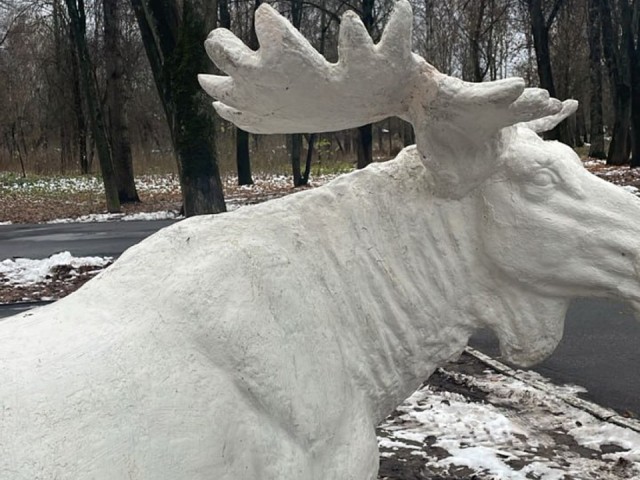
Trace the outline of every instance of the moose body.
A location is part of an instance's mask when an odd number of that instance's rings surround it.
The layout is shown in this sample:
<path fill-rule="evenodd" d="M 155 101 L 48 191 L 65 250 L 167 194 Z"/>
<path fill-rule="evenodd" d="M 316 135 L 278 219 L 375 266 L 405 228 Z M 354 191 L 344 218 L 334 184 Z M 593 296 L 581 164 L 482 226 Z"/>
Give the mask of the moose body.
<path fill-rule="evenodd" d="M 436 366 L 460 354 L 477 323 L 461 315 L 463 298 L 450 285 L 470 280 L 455 244 L 468 242 L 463 205 L 437 206 L 430 194 L 427 172 L 412 147 L 396 160 L 342 177 L 324 187 L 225 215 L 187 219 L 156 234 L 126 252 L 113 266 L 73 295 L 54 304 L 7 320 L 0 329 L 2 404 L 0 473 L 2 478 L 307 479 L 374 479 L 377 465 L 375 426 L 422 383 Z"/>
<path fill-rule="evenodd" d="M 375 480 L 378 466 L 375 426 L 424 381 L 436 366 L 460 355 L 474 329 L 487 326 L 495 330 L 506 358 L 526 366 L 548 356 L 560 340 L 568 302 L 575 296 L 615 296 L 639 306 L 640 200 L 588 173 L 570 147 L 540 139 L 535 132 L 551 127 L 576 109 L 514 79 L 475 86 L 441 75 L 399 42 L 410 37 L 411 14 L 409 4 L 400 1 L 379 46 L 363 42 L 364 27 L 347 14 L 341 32 L 341 58 L 374 62 L 381 54 L 392 70 L 405 66 L 427 84 L 420 95 L 413 90 L 421 82 L 407 79 L 410 100 L 388 112 L 409 117 L 416 127 L 417 147 L 406 148 L 396 159 L 339 178 L 326 186 L 228 214 L 188 219 L 161 231 L 125 252 L 111 267 L 70 296 L 50 306 L 13 317 L 0 325 L 0 478 L 6 479 Z M 321 130 L 331 128 L 331 117 L 300 115 L 294 69 L 286 89 L 262 72 L 265 62 L 280 61 L 279 77 L 303 60 L 337 82 L 348 82 L 367 65 L 323 64 L 286 21 L 264 4 L 257 12 L 256 29 L 263 45 L 258 52 L 247 51 L 224 31 L 212 34 L 206 48 L 235 77 L 202 77 L 204 88 L 234 105 L 215 104 L 220 113 L 255 131 Z M 343 127 L 379 117 L 385 106 L 356 105 Z M 267 103 L 242 103 L 254 82 L 257 90 L 272 88 L 278 113 Z M 285 52 L 276 54 L 265 43 L 273 39 Z M 374 74 L 376 86 L 386 78 L 384 69 Z"/>

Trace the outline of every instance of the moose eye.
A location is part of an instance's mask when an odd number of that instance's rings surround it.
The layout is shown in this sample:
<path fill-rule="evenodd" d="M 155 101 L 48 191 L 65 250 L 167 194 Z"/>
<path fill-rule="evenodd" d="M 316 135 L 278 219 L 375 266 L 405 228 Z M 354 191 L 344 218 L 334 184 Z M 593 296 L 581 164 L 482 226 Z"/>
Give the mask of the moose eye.
<path fill-rule="evenodd" d="M 540 168 L 533 174 L 529 178 L 523 185 L 523 194 L 531 200 L 538 202 L 542 201 L 547 198 L 555 192 L 556 188 L 553 188 L 558 182 L 559 177 L 554 171 L 548 168 Z"/>
<path fill-rule="evenodd" d="M 548 169 L 546 169 L 537 172 L 531 180 L 531 183 L 539 187 L 546 187 L 555 184 L 557 179 L 556 175 Z"/>

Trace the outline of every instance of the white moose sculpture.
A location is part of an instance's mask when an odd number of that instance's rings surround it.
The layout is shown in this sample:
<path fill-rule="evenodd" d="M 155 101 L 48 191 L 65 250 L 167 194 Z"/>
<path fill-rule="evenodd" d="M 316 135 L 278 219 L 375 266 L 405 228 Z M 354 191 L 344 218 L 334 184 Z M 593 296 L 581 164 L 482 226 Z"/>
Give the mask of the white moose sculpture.
<path fill-rule="evenodd" d="M 571 148 L 540 139 L 535 132 L 551 128 L 575 109 L 575 103 L 562 104 L 539 89 L 525 89 L 519 78 L 473 85 L 445 76 L 410 51 L 412 12 L 404 0 L 398 2 L 380 43 L 374 46 L 355 14 L 347 13 L 342 19 L 338 64 L 327 63 L 276 11 L 263 4 L 255 15 L 261 49 L 253 53 L 226 30 L 215 30 L 205 44 L 210 55 L 231 77 L 201 76 L 202 86 L 222 102 L 214 104 L 221 114 L 247 130 L 266 133 L 342 129 L 396 115 L 412 121 L 419 143 L 394 159 L 339 178 L 327 186 L 224 215 L 188 219 L 158 233 L 124 253 L 112 267 L 77 292 L 52 305 L 0 323 L 0 479 L 343 480 L 375 480 L 379 459 L 374 427 L 441 364 L 459 356 L 473 330 L 486 325 L 495 330 L 506 358 L 526 366 L 548 356 L 561 338 L 568 301 L 574 296 L 613 296 L 639 305 L 640 202 L 634 196 L 587 173 Z"/>

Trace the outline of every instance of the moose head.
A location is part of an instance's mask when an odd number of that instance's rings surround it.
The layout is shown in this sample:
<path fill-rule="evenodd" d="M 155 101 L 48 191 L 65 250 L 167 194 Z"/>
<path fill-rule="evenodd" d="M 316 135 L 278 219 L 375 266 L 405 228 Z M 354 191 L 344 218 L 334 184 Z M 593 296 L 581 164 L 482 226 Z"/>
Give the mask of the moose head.
<path fill-rule="evenodd" d="M 589 295 L 618 297 L 640 306 L 638 259 L 640 251 L 640 203 L 634 196 L 587 173 L 571 148 L 538 137 L 574 111 L 576 102 L 561 102 L 515 78 L 476 85 L 445 76 L 410 51 L 411 9 L 405 0 L 398 2 L 380 42 L 375 46 L 354 13 L 343 16 L 337 64 L 326 62 L 289 23 L 264 3 L 256 12 L 256 29 L 261 47 L 254 53 L 227 30 L 215 30 L 206 42 L 207 51 L 229 77 L 204 75 L 199 78 L 220 114 L 243 128 L 260 133 L 337 130 L 397 115 L 414 123 L 418 146 L 405 148 L 394 161 L 373 164 L 321 187 L 224 215 L 190 218 L 163 230 L 125 252 L 112 266 L 75 293 L 52 305 L 2 321 L 0 329 L 0 478 L 251 480 L 375 480 L 379 468 L 375 426 L 422 383 L 437 366 L 460 355 L 474 329 L 489 325 L 497 334 L 506 357 L 527 366 L 551 354 L 561 337 L 566 308 L 571 297 Z"/>

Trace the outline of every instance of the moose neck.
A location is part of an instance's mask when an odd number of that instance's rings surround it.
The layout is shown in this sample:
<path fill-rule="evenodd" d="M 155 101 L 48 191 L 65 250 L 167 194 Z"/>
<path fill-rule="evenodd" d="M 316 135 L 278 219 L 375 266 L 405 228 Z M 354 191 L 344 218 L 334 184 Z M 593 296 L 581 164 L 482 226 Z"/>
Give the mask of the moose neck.
<path fill-rule="evenodd" d="M 442 200 L 433 196 L 430 176 L 414 148 L 403 152 L 395 162 L 370 168 L 355 179 L 349 193 L 357 195 L 361 188 L 376 192 L 375 199 L 352 200 L 354 205 L 361 205 L 362 215 L 357 225 L 359 244 L 344 261 L 351 279 L 365 279 L 349 286 L 358 304 L 360 322 L 350 326 L 352 335 L 344 336 L 344 348 L 353 360 L 353 373 L 369 399 L 373 417 L 379 421 L 419 386 L 438 365 L 460 354 L 475 326 L 471 317 L 466 313 L 465 300 L 473 290 L 477 266 L 471 246 L 474 234 L 472 199 L 456 200 Z"/>

